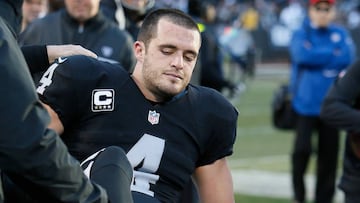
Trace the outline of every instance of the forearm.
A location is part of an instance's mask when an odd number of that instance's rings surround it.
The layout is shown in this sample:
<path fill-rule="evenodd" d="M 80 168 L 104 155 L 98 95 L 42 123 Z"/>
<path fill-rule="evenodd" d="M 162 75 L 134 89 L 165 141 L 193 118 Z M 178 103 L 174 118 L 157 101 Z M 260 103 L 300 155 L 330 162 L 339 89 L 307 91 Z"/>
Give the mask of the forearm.
<path fill-rule="evenodd" d="M 306 66 L 308 68 L 312 68 L 316 69 L 317 68 L 322 67 L 328 63 L 334 56 L 334 50 L 327 46 L 321 47 L 323 46 L 314 46 L 309 39 L 309 38 L 308 34 L 304 31 L 294 33 L 293 37 L 290 43 L 289 48 L 291 58 L 294 63 Z"/>
<path fill-rule="evenodd" d="M 223 159 L 218 160 L 212 164 L 200 167 L 196 169 L 194 178 L 197 184 L 199 193 L 200 199 L 202 203 L 235 203 L 234 197 L 232 177 L 228 166 L 225 158 L 221 158 Z"/>
<path fill-rule="evenodd" d="M 91 51 L 82 47 L 83 46 L 77 45 L 68 44 L 66 45 L 37 45 L 25 46 L 21 47 L 22 51 L 31 74 L 46 71 L 50 64 L 54 62 L 57 58 L 61 57 L 65 57 L 73 55 L 84 55 L 95 58 L 98 56 Z"/>
<path fill-rule="evenodd" d="M 21 50 L 24 56 L 29 69 L 30 73 L 33 74 L 44 71 L 45 70 L 49 67 L 49 63 L 47 49 L 46 45 L 33 45 L 29 46 L 25 46 L 21 47 Z"/>

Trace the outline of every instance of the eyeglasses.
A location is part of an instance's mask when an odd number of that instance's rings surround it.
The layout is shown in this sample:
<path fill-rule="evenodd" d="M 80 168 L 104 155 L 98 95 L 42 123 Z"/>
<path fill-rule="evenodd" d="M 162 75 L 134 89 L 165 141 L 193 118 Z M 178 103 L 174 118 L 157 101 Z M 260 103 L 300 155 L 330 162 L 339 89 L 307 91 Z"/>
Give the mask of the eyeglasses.
<path fill-rule="evenodd" d="M 326 12 L 326 13 L 330 11 L 332 8 L 333 7 L 326 7 L 314 6 L 315 10 L 319 12 Z"/>

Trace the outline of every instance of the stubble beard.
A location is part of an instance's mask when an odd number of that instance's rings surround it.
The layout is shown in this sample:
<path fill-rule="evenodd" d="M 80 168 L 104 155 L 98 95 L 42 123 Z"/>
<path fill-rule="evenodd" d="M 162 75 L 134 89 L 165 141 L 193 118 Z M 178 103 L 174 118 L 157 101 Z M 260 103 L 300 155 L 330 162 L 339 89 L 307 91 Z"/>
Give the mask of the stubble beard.
<path fill-rule="evenodd" d="M 163 76 L 164 75 L 158 75 L 162 73 L 160 73 L 153 71 L 148 67 L 152 66 L 147 62 L 149 61 L 145 60 L 144 63 L 142 72 L 144 81 L 144 83 L 147 88 L 155 97 L 157 101 L 157 102 L 161 102 L 170 100 L 171 98 L 177 94 L 177 92 L 175 92 L 174 88 L 168 86 L 171 84 L 167 84 L 165 83 L 170 83 L 170 81 L 164 81 Z"/>

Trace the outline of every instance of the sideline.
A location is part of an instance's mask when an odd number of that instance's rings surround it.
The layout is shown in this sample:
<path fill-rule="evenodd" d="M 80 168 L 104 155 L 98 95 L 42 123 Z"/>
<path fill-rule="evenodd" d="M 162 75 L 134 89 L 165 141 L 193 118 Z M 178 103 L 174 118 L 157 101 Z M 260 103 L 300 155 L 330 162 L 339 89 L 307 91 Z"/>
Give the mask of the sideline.
<path fill-rule="evenodd" d="M 256 163 L 267 163 L 280 162 L 284 160 L 288 160 L 288 155 L 280 155 L 278 156 L 270 156 L 257 158 L 239 159 L 234 160 L 230 158 L 228 159 L 233 179 L 234 188 L 234 192 L 238 194 L 242 194 L 267 197 L 283 198 L 291 200 L 292 196 L 291 180 L 290 173 L 280 172 L 275 172 L 263 170 L 245 169 L 235 169 L 235 168 L 247 166 Z M 287 63 L 260 63 L 256 65 L 255 74 L 257 78 L 277 77 L 285 79 L 289 77 L 290 65 Z M 307 200 L 313 200 L 314 195 L 315 179 L 314 175 L 309 174 L 305 176 Z M 343 203 L 344 195 L 342 191 L 336 188 L 334 203 Z"/>
<path fill-rule="evenodd" d="M 233 176 L 234 192 L 238 194 L 244 194 L 258 196 L 274 197 L 278 198 L 291 199 L 292 195 L 290 173 L 273 172 L 256 170 L 231 170 L 232 176 Z M 307 199 L 312 200 L 314 196 L 315 179 L 313 175 L 307 175 L 305 179 L 306 186 L 307 190 Z M 337 188 L 334 200 L 335 200 L 335 203 L 342 203 L 344 198 L 343 192 Z"/>

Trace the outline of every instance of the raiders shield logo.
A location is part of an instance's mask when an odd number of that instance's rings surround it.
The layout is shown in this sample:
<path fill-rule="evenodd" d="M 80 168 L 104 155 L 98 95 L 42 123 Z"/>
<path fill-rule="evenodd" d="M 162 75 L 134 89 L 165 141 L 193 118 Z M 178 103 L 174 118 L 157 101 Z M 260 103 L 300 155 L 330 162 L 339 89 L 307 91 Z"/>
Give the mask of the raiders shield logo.
<path fill-rule="evenodd" d="M 149 110 L 148 117 L 148 121 L 153 125 L 158 124 L 159 122 L 159 120 L 160 114 L 155 111 L 153 111 Z"/>

